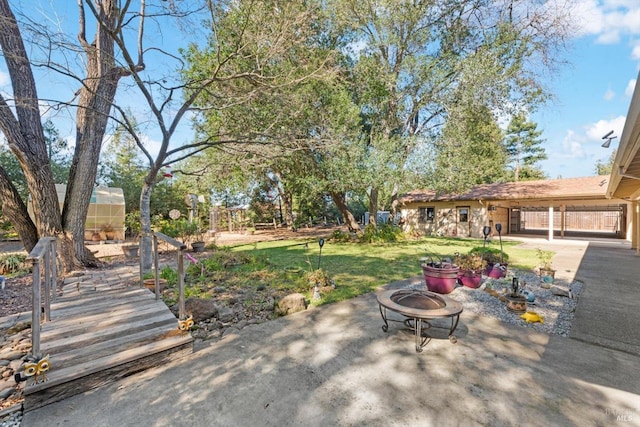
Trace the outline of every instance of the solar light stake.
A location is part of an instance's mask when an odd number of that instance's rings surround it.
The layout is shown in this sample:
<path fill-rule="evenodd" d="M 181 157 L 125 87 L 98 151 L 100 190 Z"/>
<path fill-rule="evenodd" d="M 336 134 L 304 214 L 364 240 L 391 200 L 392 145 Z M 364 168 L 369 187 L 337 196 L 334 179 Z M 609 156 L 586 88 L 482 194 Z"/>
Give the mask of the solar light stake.
<path fill-rule="evenodd" d="M 322 238 L 320 238 L 318 242 L 320 249 L 319 255 L 318 258 L 318 269 L 320 269 L 320 265 L 321 259 L 322 248 L 324 244 L 324 239 Z"/>
<path fill-rule="evenodd" d="M 499 223 L 498 222 L 495 226 L 496 229 L 499 235 L 500 246 L 501 250 L 501 264 L 505 265 L 504 264 L 503 249 L 502 243 L 501 236 L 502 225 Z"/>
<path fill-rule="evenodd" d="M 488 237 L 491 231 L 491 227 L 489 226 L 484 226 L 483 229 L 483 235 L 484 237 L 482 251 L 482 260 L 484 260 L 485 250 L 485 245 Z"/>

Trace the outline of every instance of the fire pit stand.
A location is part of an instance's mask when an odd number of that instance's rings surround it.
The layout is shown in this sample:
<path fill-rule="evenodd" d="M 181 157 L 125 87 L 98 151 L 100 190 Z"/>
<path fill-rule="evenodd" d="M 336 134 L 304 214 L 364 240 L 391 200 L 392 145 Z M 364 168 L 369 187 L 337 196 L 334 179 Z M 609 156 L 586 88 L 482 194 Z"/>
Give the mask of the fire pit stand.
<path fill-rule="evenodd" d="M 420 352 L 432 337 L 423 333 L 423 329 L 428 329 L 432 327 L 430 320 L 441 318 L 451 318 L 451 324 L 449 330 L 448 337 L 451 343 L 456 343 L 457 339 L 453 334 L 458 324 L 462 307 L 460 303 L 442 295 L 427 291 L 407 289 L 396 289 L 383 292 L 377 296 L 380 313 L 384 323 L 382 330 L 387 333 L 389 326 L 389 321 L 400 322 L 415 333 L 415 342 L 416 352 Z M 387 310 L 398 313 L 406 318 L 402 320 L 396 320 L 387 318 Z"/>

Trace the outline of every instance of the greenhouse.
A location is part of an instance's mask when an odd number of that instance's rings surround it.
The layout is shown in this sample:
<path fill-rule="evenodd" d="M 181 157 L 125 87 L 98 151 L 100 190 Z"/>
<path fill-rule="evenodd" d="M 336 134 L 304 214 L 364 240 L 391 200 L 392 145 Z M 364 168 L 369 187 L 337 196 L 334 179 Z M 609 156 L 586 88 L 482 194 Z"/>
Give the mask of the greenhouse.
<path fill-rule="evenodd" d="M 125 204 L 124 194 L 121 188 L 99 186 L 94 188 L 91 197 L 85 224 L 85 240 L 101 241 L 110 240 L 124 240 Z M 61 208 L 65 198 L 66 189 L 66 185 L 62 184 L 56 184 L 56 189 L 58 198 Z M 31 202 L 29 201 L 29 214 L 33 217 Z"/>

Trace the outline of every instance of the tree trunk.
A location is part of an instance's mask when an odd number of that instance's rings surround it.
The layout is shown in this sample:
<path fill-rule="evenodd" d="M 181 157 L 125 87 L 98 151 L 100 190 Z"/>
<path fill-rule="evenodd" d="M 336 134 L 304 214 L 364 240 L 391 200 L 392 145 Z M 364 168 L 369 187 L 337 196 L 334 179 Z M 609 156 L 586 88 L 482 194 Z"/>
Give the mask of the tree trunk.
<path fill-rule="evenodd" d="M 141 230 L 139 246 L 140 244 L 140 267 L 142 274 L 150 272 L 152 268 L 152 251 L 151 224 L 150 203 L 153 184 L 148 184 L 148 178 L 145 182 L 141 191 L 140 202 L 140 210 Z"/>
<path fill-rule="evenodd" d="M 379 191 L 378 187 L 373 187 L 369 193 L 369 224 L 372 224 L 375 228 L 377 225 L 378 198 Z"/>
<path fill-rule="evenodd" d="M 22 200 L 15 187 L 6 173 L 4 169 L 0 167 L 0 195 L 2 202 L 2 211 L 4 216 L 9 219 L 19 236 L 25 248 L 29 251 L 35 246 L 38 240 L 38 233 L 35 225 L 29 215 L 25 215 L 27 208 Z"/>
<path fill-rule="evenodd" d="M 350 232 L 360 232 L 360 227 L 352 213 L 350 211 L 346 203 L 345 198 L 345 194 L 342 192 L 331 192 L 329 193 L 341 214 L 342 214 L 344 222 Z"/>
<path fill-rule="evenodd" d="M 294 224 L 293 203 L 293 198 L 291 192 L 281 192 L 280 195 L 282 202 L 284 206 L 285 216 L 285 220 L 289 229 L 291 230 L 294 228 Z"/>
<path fill-rule="evenodd" d="M 70 170 L 62 216 L 62 223 L 66 233 L 73 237 L 75 256 L 83 265 L 93 265 L 96 261 L 89 251 L 85 249 L 84 241 L 85 223 L 91 196 L 94 189 L 101 147 L 111 108 L 116 92 L 118 80 L 122 75 L 114 60 L 114 42 L 107 30 L 113 27 L 117 9 L 114 0 L 102 1 L 102 19 L 106 25 L 98 25 L 95 41 L 90 44 L 81 37 L 81 42 L 85 51 L 87 66 L 87 75 L 80 90 L 79 100 L 76 118 L 76 142 L 74 156 Z"/>
<path fill-rule="evenodd" d="M 0 0 L 0 43 L 13 88 L 14 108 L 9 106 L 0 94 L 0 128 L 7 140 L 9 147 L 17 159 L 24 174 L 31 199 L 37 235 L 33 234 L 33 228 L 26 219 L 29 215 L 26 207 L 16 192 L 9 189 L 5 182 L 2 186 L 3 204 L 7 205 L 7 217 L 13 224 L 17 224 L 17 232 L 26 233 L 20 235 L 28 253 L 40 236 L 58 236 L 60 240 L 60 257 L 65 271 L 69 271 L 75 267 L 75 261 L 66 249 L 69 241 L 64 238 L 58 199 L 41 122 L 36 85 L 20 31 L 14 16 L 6 0 Z"/>

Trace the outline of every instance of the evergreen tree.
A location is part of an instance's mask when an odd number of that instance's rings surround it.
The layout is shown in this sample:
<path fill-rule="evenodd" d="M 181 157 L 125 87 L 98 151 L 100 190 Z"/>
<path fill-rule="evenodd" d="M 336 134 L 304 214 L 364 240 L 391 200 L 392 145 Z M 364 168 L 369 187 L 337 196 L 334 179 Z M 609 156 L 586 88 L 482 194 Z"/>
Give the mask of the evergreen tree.
<path fill-rule="evenodd" d="M 540 179 L 544 179 L 544 174 L 536 164 L 537 162 L 547 159 L 546 151 L 541 145 L 545 140 L 540 138 L 542 131 L 538 130 L 536 123 L 528 121 L 523 113 L 517 113 L 511 120 L 506 131 L 505 146 L 506 151 L 513 169 L 513 181 Z"/>
<path fill-rule="evenodd" d="M 598 175 L 607 175 L 611 174 L 612 169 L 615 158 L 617 153 L 617 149 L 614 149 L 611 154 L 609 158 L 606 162 L 599 160 L 596 162 L 595 169 L 595 173 Z"/>

